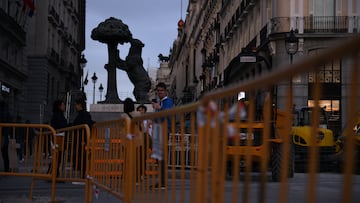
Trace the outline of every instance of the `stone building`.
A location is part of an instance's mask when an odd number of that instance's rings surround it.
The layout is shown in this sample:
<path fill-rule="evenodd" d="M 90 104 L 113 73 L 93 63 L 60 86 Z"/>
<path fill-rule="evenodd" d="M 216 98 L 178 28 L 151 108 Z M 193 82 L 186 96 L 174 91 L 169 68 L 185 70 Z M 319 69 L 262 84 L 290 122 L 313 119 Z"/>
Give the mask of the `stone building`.
<path fill-rule="evenodd" d="M 156 72 L 156 79 L 155 83 L 152 84 L 153 86 L 150 91 L 150 99 L 156 98 L 156 93 L 155 89 L 157 84 L 161 82 L 162 82 L 166 84 L 169 89 L 171 84 L 172 78 L 170 78 L 170 70 L 168 65 L 168 61 L 160 61 L 160 65 Z M 168 95 L 171 96 L 173 95 Z"/>
<path fill-rule="evenodd" d="M 29 17 L 26 13 L 22 11 L 23 4 L 13 1 L 1 1 L 0 4 L 0 77 L 0 98 L 8 103 L 12 117 L 15 117 L 19 114 L 24 112 L 24 106 L 22 102 L 25 100 L 25 94 L 23 90 L 25 87 L 24 81 L 28 79 L 27 75 L 28 71 L 26 65 L 26 56 L 25 52 L 26 38 L 26 22 Z"/>
<path fill-rule="evenodd" d="M 52 104 L 55 99 L 66 99 L 66 93 L 73 91 L 79 91 L 81 86 L 81 78 L 83 71 L 80 65 L 81 54 L 85 47 L 85 0 L 55 0 L 43 1 L 23 0 L 2 0 L 0 4 L 0 29 L 0 45 L 2 48 L 0 52 L 0 81 L 4 90 L 1 94 L 10 105 L 13 116 L 20 115 L 23 119 L 27 119 L 34 123 L 43 123 L 48 122 L 52 113 Z"/>
<path fill-rule="evenodd" d="M 202 94 L 227 85 L 251 79 L 272 71 L 276 71 L 286 63 L 290 63 L 304 57 L 315 54 L 334 45 L 339 40 L 359 34 L 360 30 L 360 1 L 348 0 L 339 1 L 333 0 L 200 0 L 189 0 L 186 19 L 184 25 L 180 29 L 172 50 L 169 65 L 172 75 L 176 75 L 172 85 L 172 91 L 176 93 L 177 103 L 185 103 L 197 100 Z M 342 125 L 341 117 L 346 113 L 341 110 L 346 103 L 346 89 L 349 75 L 343 67 L 348 66 L 347 59 L 321 66 L 320 76 L 325 91 L 321 99 L 320 105 L 325 107 L 332 121 L 331 127 L 335 130 L 339 130 Z M 314 72 L 293 79 L 293 83 L 295 95 L 294 102 L 297 106 L 305 106 L 312 105 L 313 100 L 311 90 L 314 83 Z M 288 84 L 284 83 L 274 88 L 273 93 L 276 97 L 277 106 L 280 108 L 284 106 L 285 88 Z M 292 31 L 298 41 L 298 47 L 293 54 L 289 54 L 285 47 L 285 41 Z"/>

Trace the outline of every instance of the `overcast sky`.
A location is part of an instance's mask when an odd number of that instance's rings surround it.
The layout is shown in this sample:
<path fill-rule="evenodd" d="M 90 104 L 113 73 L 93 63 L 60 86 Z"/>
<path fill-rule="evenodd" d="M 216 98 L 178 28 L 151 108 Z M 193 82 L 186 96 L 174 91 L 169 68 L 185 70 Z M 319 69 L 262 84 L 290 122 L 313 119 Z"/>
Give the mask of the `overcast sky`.
<path fill-rule="evenodd" d="M 104 1 L 92 0 L 88 0 L 86 7 L 86 41 L 85 56 L 87 63 L 84 72 L 84 76 L 88 72 L 89 83 L 85 87 L 88 99 L 88 103 L 92 105 L 93 99 L 93 81 L 90 79 L 95 71 L 98 78 L 95 91 L 95 102 L 99 101 L 100 95 L 98 88 L 101 82 L 105 89 L 101 97 L 103 101 L 106 93 L 107 77 L 107 71 L 103 68 L 108 61 L 107 45 L 91 39 L 91 32 L 99 23 L 104 21 L 110 17 L 114 17 L 122 20 L 124 24 L 127 24 L 134 38 L 141 40 L 145 45 L 142 51 L 142 56 L 145 69 L 159 67 L 158 54 L 168 55 L 173 43 L 177 36 L 177 24 L 181 17 L 185 20 L 186 11 L 188 0 L 108 0 Z M 118 91 L 120 99 L 124 100 L 127 96 L 134 98 L 132 94 L 133 86 L 127 76 L 126 72 L 118 69 L 117 74 Z M 128 55 L 129 43 L 117 47 L 120 51 L 120 56 L 123 60 Z"/>

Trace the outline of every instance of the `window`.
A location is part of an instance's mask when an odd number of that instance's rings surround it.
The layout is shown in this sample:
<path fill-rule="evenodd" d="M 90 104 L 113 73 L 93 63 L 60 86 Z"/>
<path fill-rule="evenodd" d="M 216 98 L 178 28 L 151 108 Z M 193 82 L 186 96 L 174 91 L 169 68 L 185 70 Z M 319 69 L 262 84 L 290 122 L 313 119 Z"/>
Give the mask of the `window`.
<path fill-rule="evenodd" d="M 310 72 L 308 78 L 308 82 L 311 83 L 315 83 L 318 78 L 320 83 L 341 83 L 341 70 L 340 66 L 341 62 L 340 60 L 335 60 L 325 64 L 323 64 L 320 69 L 317 73 L 313 72 Z M 315 55 L 322 51 L 323 50 L 319 49 L 310 52 L 309 55 Z"/>
<path fill-rule="evenodd" d="M 315 0 L 314 3 L 314 16 L 335 16 L 335 0 Z"/>
<path fill-rule="evenodd" d="M 339 121 L 340 119 L 340 100 L 319 100 L 319 106 L 322 107 L 327 113 L 329 122 L 330 121 Z M 315 106 L 315 101 L 313 100 L 308 100 L 308 106 L 311 107 Z"/>

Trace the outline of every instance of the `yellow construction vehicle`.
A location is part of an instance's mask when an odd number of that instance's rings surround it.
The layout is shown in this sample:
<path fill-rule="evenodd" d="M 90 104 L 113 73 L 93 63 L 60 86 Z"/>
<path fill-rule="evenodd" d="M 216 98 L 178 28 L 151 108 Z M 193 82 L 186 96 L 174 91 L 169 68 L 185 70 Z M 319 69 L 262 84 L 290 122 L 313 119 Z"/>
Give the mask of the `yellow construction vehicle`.
<path fill-rule="evenodd" d="M 358 112 L 356 116 L 351 120 L 349 121 L 347 125 L 352 125 L 355 127 L 349 126 L 353 129 L 351 131 L 347 131 L 343 130 L 338 137 L 337 142 L 339 146 L 338 160 L 338 165 L 337 169 L 340 171 L 344 170 L 343 169 L 344 152 L 346 145 L 347 137 L 350 136 L 355 136 L 354 143 L 355 143 L 354 164 L 355 168 L 354 168 L 356 173 L 360 173 L 360 165 L 359 167 L 360 161 L 360 112 Z M 347 132 L 351 133 L 350 134 L 350 135 L 346 133 Z M 344 129 L 346 129 L 346 125 Z"/>
<path fill-rule="evenodd" d="M 309 159 L 309 151 L 313 137 L 311 136 L 317 136 L 315 137 L 316 145 L 319 150 L 319 170 L 327 170 L 335 164 L 336 164 L 336 154 L 338 150 L 338 146 L 336 141 L 335 136 L 332 130 L 328 129 L 328 118 L 326 112 L 323 108 L 318 108 L 320 117 L 319 120 L 319 125 L 317 129 L 317 133 L 313 135 L 313 128 L 312 130 L 313 120 L 312 122 L 314 111 L 316 110 L 315 107 L 303 107 L 298 110 L 294 110 L 293 114 L 294 116 L 293 125 L 291 134 L 295 153 L 295 172 L 302 172 L 306 171 L 307 167 L 307 163 Z"/>

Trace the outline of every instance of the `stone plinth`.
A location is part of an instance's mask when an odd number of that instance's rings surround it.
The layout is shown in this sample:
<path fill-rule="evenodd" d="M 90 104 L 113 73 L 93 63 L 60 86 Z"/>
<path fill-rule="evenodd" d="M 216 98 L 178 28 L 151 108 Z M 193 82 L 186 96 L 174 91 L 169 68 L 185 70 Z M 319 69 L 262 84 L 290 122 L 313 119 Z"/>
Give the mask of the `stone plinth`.
<path fill-rule="evenodd" d="M 117 119 L 121 118 L 121 114 L 123 113 L 123 104 L 90 104 L 90 113 L 92 117 L 93 120 L 97 122 L 113 120 L 117 120 Z M 144 104 L 147 108 L 147 112 L 153 112 L 153 109 L 151 104 Z M 140 105 L 141 104 L 135 104 L 135 109 L 136 111 L 136 107 Z"/>

